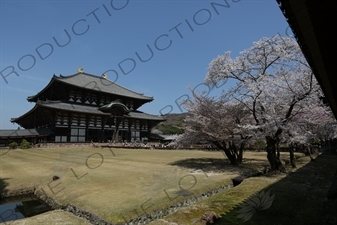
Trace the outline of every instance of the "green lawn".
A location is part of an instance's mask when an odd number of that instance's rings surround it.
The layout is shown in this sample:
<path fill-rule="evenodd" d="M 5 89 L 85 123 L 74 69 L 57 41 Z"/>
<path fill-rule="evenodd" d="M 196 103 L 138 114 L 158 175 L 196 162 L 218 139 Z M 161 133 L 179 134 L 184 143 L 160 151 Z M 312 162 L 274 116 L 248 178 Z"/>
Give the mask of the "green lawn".
<path fill-rule="evenodd" d="M 287 168 L 293 171 L 291 174 L 270 174 L 266 176 L 253 177 L 245 180 L 238 186 L 199 202 L 191 206 L 183 208 L 177 212 L 162 219 L 150 223 L 150 225 L 167 225 L 169 222 L 172 225 L 183 225 L 194 224 L 205 212 L 210 211 L 216 212 L 221 217 L 214 225 L 236 225 L 240 224 L 253 225 L 268 225 L 272 224 L 283 225 L 305 225 L 322 224 L 320 220 L 323 210 L 327 192 L 331 184 L 331 180 L 337 168 L 336 160 L 337 156 L 320 156 L 312 163 L 308 157 L 303 157 L 298 160 L 298 169 Z M 271 205 L 262 210 L 261 208 L 247 208 L 247 205 L 255 205 L 257 197 L 259 193 L 264 194 L 265 198 L 270 200 Z M 243 221 L 244 216 L 248 216 L 249 212 L 253 213 L 247 219 L 247 221 Z"/>
<path fill-rule="evenodd" d="M 95 214 L 105 220 L 112 222 L 122 222 L 152 211 L 165 208 L 192 196 L 220 186 L 230 184 L 232 178 L 240 174 L 240 170 L 234 167 L 230 167 L 221 152 L 212 152 L 181 150 L 177 151 L 169 150 L 148 150 L 84 148 L 82 149 L 41 149 L 13 150 L 0 157 L 0 177 L 3 183 L 0 189 L 3 195 L 13 193 L 20 189 L 29 188 L 42 189 L 60 205 L 72 204 L 84 210 Z M 60 176 L 60 180 L 52 181 L 54 175 Z M 198 170 L 203 167 L 205 172 Z M 210 172 L 214 170 L 218 171 L 216 173 Z"/>
<path fill-rule="evenodd" d="M 115 223 L 131 219 L 164 208 L 223 185 L 231 184 L 231 178 L 241 175 L 247 175 L 262 169 L 268 164 L 266 160 L 266 152 L 245 152 L 243 165 L 239 167 L 231 167 L 221 152 L 211 152 L 191 150 L 152 150 L 84 148 L 82 149 L 43 149 L 11 150 L 7 154 L 0 156 L 0 194 L 5 195 L 14 194 L 23 189 L 31 189 L 42 190 L 56 201 L 61 206 L 71 204 L 83 210 L 97 215 L 104 220 Z M 239 224 L 233 209 L 250 196 L 284 178 L 285 175 L 270 177 L 257 177 L 246 180 L 239 186 L 215 195 L 207 200 L 201 201 L 189 207 L 183 207 L 178 212 L 152 224 L 167 224 L 167 221 L 173 221 L 179 224 L 191 224 L 207 210 L 213 210 L 222 216 L 223 221 L 233 221 L 229 224 Z M 12 224 L 36 224 L 36 221 L 44 221 L 63 218 L 65 219 L 54 224 L 71 224 L 67 222 L 72 215 L 62 211 L 54 211 L 17 222 Z M 299 160 L 299 167 L 303 167 L 309 161 L 307 156 Z M 51 180 L 54 175 L 60 176 L 58 180 Z M 289 154 L 283 154 L 286 162 Z M 320 191 L 325 192 L 326 184 Z M 279 188 L 284 190 L 288 184 Z M 78 222 L 73 224 L 83 224 Z"/>

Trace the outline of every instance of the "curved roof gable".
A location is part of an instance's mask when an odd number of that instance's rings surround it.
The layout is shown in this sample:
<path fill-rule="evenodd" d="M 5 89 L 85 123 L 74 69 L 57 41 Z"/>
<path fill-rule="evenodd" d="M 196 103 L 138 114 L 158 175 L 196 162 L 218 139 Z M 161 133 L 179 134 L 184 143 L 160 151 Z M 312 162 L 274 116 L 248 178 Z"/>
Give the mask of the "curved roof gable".
<path fill-rule="evenodd" d="M 83 73 L 80 72 L 73 75 L 68 76 L 64 76 L 60 75 L 60 77 L 55 77 L 55 79 L 62 81 L 62 82 L 70 84 L 75 86 L 89 89 L 93 89 L 95 90 L 117 95 L 129 97 L 139 99 L 145 100 L 149 100 L 149 101 L 153 100 L 153 97 L 146 96 L 141 93 L 139 93 L 132 91 L 117 84 L 111 81 L 106 78 L 97 76 L 90 74 L 82 72 Z"/>
<path fill-rule="evenodd" d="M 91 90 L 101 91 L 101 92 L 123 96 L 136 99 L 147 101 L 152 101 L 153 97 L 143 95 L 145 94 L 135 92 L 119 85 L 105 78 L 82 72 L 81 72 L 68 76 L 64 76 L 62 75 L 58 76 L 54 75 L 51 80 L 45 88 L 37 94 L 33 96 L 29 96 L 28 99 L 29 100 L 36 98 L 41 93 L 53 84 L 54 81 L 58 81 L 64 83 L 74 86 Z"/>
<path fill-rule="evenodd" d="M 112 102 L 99 108 L 98 109 L 104 112 L 105 111 L 111 110 L 114 107 L 118 107 L 123 109 L 123 111 L 127 113 L 130 112 L 130 109 L 122 103 L 117 101 L 112 101 Z"/>
<path fill-rule="evenodd" d="M 12 123 L 13 122 L 20 124 L 20 120 L 21 120 L 28 117 L 33 114 L 35 110 L 36 110 L 40 107 L 53 109 L 56 110 L 60 110 L 78 113 L 88 114 L 92 114 L 106 116 L 110 116 L 111 114 L 106 112 L 102 112 L 99 108 L 87 105 L 73 104 L 68 103 L 59 101 L 38 101 L 32 109 L 23 115 L 19 117 L 10 119 Z M 166 119 L 161 116 L 144 113 L 140 111 L 132 111 L 124 115 L 125 118 L 130 118 L 147 120 L 158 121 L 166 121 L 164 120 Z M 107 105 L 108 106 L 111 104 Z"/>

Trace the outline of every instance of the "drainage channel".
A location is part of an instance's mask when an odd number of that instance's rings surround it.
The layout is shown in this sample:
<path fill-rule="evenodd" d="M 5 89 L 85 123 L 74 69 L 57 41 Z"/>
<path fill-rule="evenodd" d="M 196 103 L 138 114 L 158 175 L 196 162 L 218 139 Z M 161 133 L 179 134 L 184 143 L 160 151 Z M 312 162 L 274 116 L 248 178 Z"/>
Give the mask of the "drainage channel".
<path fill-rule="evenodd" d="M 150 222 L 160 219 L 161 219 L 165 216 L 171 215 L 172 214 L 180 209 L 180 208 L 191 205 L 198 202 L 208 198 L 216 194 L 218 194 L 226 190 L 230 189 L 234 187 L 232 184 L 228 184 L 230 185 L 224 185 L 217 188 L 209 191 L 197 196 L 192 197 L 183 201 L 170 206 L 164 209 L 155 211 L 151 213 L 147 214 L 146 214 L 135 219 L 132 219 L 123 223 L 119 223 L 115 225 L 130 225 L 147 224 Z"/>
<path fill-rule="evenodd" d="M 214 195 L 230 189 L 240 184 L 245 179 L 250 177 L 254 177 L 262 175 L 260 172 L 255 172 L 255 173 L 249 176 L 238 176 L 232 179 L 232 184 L 224 185 L 221 186 L 215 189 L 213 189 L 202 194 L 197 196 L 194 196 L 183 201 L 170 206 L 164 209 L 155 211 L 150 213 L 131 220 L 116 224 L 117 225 L 136 225 L 141 224 L 143 225 L 156 220 L 161 219 L 165 216 L 171 215 L 172 214 L 180 209 L 180 208 L 191 205 L 198 202 L 213 196 Z"/>
<path fill-rule="evenodd" d="M 51 198 L 46 195 L 43 190 L 40 190 L 35 193 L 38 198 L 33 194 L 25 197 L 13 197 L 4 199 L 0 199 L 0 223 L 34 216 L 58 208 L 71 213 L 79 217 L 81 217 L 87 220 L 92 224 L 117 225 L 125 225 L 146 224 L 152 221 L 162 218 L 175 212 L 182 207 L 188 206 L 222 192 L 240 184 L 246 177 L 239 176 L 239 177 L 232 179 L 233 184 L 224 185 L 206 192 L 200 195 L 192 197 L 161 210 L 158 210 L 131 220 L 120 223 L 110 223 L 89 212 L 82 210 L 73 205 L 69 204 L 63 207 L 59 205 Z M 187 193 L 176 193 L 179 195 L 184 195 Z M 255 174 L 252 176 L 257 176 L 261 174 Z"/>
<path fill-rule="evenodd" d="M 14 197 L 0 200 L 0 223 L 5 222 L 21 219 L 33 216 L 52 210 L 51 208 L 33 196 L 27 196 L 23 197 Z"/>

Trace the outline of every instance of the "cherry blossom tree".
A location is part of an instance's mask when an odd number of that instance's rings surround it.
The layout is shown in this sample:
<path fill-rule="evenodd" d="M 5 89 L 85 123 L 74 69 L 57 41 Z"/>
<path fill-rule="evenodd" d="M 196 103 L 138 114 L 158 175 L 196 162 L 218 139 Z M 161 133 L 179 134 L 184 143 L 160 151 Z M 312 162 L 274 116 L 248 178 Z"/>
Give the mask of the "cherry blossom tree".
<path fill-rule="evenodd" d="M 195 95 L 194 99 L 185 102 L 185 107 L 189 113 L 185 120 L 184 134 L 176 139 L 176 145 L 189 145 L 195 143 L 208 143 L 213 145 L 222 150 L 232 164 L 237 165 L 242 162 L 243 150 L 245 146 L 251 137 L 248 133 L 244 125 L 250 124 L 246 122 L 252 119 L 250 115 L 241 103 L 232 103 L 225 98 L 217 99 L 200 95 Z"/>
<path fill-rule="evenodd" d="M 284 170 L 284 167 L 280 159 L 279 144 L 285 134 L 293 130 L 294 124 L 294 117 L 302 113 L 309 108 L 314 108 L 317 104 L 319 97 L 322 96 L 321 91 L 312 71 L 302 53 L 296 41 L 294 38 L 277 36 L 269 38 L 263 38 L 256 42 L 254 42 L 252 47 L 243 51 L 235 58 L 231 58 L 229 51 L 211 61 L 207 75 L 205 79 L 206 83 L 212 85 L 231 79 L 235 81 L 235 85 L 224 91 L 224 95 L 229 96 L 232 102 L 240 103 L 251 115 L 253 119 L 252 123 L 247 125 L 251 132 L 266 139 L 266 145 L 267 157 L 272 170 Z"/>
<path fill-rule="evenodd" d="M 337 137 L 337 124 L 332 112 L 330 108 L 323 104 L 319 103 L 315 107 L 306 109 L 302 112 L 294 116 L 292 123 L 292 129 L 287 131 L 284 138 L 286 138 L 288 143 L 292 145 L 304 145 L 307 149 L 307 151 L 311 159 L 314 160 L 311 154 L 311 143 L 318 143 L 322 144 L 329 140 L 333 139 Z M 296 165 L 295 159 L 292 151 L 290 151 L 290 158 L 292 166 L 295 167 Z"/>

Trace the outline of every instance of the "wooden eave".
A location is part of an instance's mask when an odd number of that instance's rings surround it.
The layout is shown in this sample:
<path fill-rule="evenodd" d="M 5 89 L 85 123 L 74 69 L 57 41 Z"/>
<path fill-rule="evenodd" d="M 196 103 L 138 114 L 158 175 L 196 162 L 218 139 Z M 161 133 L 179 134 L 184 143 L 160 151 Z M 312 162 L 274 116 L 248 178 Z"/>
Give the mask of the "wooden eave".
<path fill-rule="evenodd" d="M 335 65 L 336 59 L 336 8 L 336 2 L 332 0 L 321 0 L 317 1 L 311 0 L 277 0 L 281 9 L 291 28 L 308 62 L 314 73 L 316 78 L 323 90 L 325 97 L 331 108 L 336 118 L 337 118 L 337 88 L 336 69 Z"/>
<path fill-rule="evenodd" d="M 153 97 L 146 96 L 140 93 L 135 92 L 126 88 L 111 82 L 112 81 L 107 81 L 113 85 L 120 91 L 126 93 L 124 94 L 122 93 L 110 92 L 107 90 L 100 91 L 106 87 L 110 85 L 103 85 L 102 82 L 96 82 L 96 81 L 104 78 L 102 78 L 91 74 L 83 73 L 78 73 L 68 76 L 64 76 L 60 75 L 60 77 L 53 75 L 51 80 L 46 87 L 41 90 L 40 92 L 33 96 L 30 96 L 26 99 L 30 102 L 36 102 L 40 99 L 41 100 L 47 100 L 46 98 L 42 97 L 44 93 L 52 90 L 49 90 L 56 82 L 64 85 L 67 87 L 74 89 L 79 89 L 77 90 L 83 89 L 87 91 L 89 90 L 98 95 L 107 95 L 114 96 L 118 99 L 122 99 L 126 101 L 131 100 L 134 102 L 134 110 L 146 103 L 153 101 Z M 81 75 L 85 77 L 85 78 L 90 77 L 83 86 L 67 81 L 67 80 Z M 95 88 L 91 87 L 92 81 L 97 83 L 95 85 L 101 84 L 101 87 Z M 52 99 L 52 98 L 48 100 L 67 100 L 65 99 Z M 94 80 L 90 81 L 91 76 Z M 88 88 L 85 87 L 88 85 Z"/>

